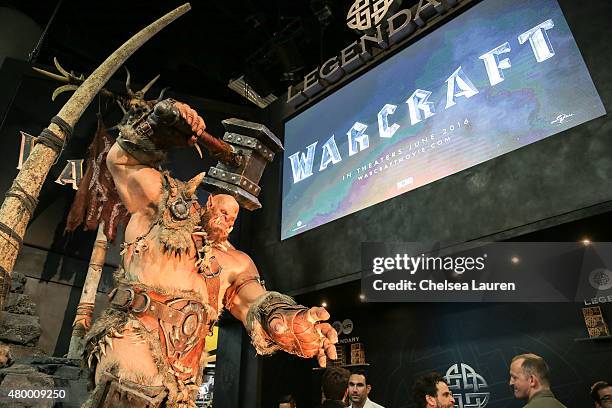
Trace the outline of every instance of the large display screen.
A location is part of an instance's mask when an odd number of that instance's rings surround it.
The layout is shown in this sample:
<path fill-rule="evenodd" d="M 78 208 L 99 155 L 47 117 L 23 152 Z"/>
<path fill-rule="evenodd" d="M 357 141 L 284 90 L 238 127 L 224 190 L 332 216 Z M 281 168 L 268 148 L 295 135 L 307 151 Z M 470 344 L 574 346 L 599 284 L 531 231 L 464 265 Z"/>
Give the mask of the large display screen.
<path fill-rule="evenodd" d="M 290 237 L 563 131 L 605 114 L 604 108 L 566 21 L 556 0 L 485 0 L 285 123 L 285 142 L 281 239 Z"/>

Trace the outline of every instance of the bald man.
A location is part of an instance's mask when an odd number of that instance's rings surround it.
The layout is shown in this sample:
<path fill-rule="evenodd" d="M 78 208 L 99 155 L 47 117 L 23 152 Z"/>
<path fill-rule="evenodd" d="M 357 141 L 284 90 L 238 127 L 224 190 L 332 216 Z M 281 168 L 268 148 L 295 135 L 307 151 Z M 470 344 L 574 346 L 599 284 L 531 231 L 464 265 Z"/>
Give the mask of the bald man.
<path fill-rule="evenodd" d="M 509 383 L 513 390 L 515 398 L 529 401 L 523 408 L 567 408 L 557 400 L 550 389 L 550 378 L 549 369 L 544 359 L 538 355 L 532 354 L 522 354 L 514 357 L 511 363 L 510 370 L 510 379 Z"/>

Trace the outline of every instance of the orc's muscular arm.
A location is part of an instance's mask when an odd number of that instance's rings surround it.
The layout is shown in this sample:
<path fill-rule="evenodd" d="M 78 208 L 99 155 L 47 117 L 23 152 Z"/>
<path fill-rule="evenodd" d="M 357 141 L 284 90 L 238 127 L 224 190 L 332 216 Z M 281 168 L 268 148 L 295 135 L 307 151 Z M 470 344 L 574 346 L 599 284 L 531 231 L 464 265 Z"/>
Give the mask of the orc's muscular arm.
<path fill-rule="evenodd" d="M 315 307 L 309 308 L 299 305 L 291 298 L 276 292 L 268 292 L 261 285 L 256 267 L 248 256 L 244 255 L 247 259 L 248 265 L 246 271 L 237 275 L 228 290 L 225 299 L 225 305 L 235 317 L 242 321 L 250 335 L 254 346 L 259 354 L 269 354 L 279 349 L 283 350 L 289 353 L 308 358 L 317 357 L 320 366 L 325 367 L 327 358 L 336 359 L 336 351 L 334 345 L 338 341 L 336 331 L 327 323 L 321 322 L 330 318 L 329 314 L 323 307 Z"/>
<path fill-rule="evenodd" d="M 111 148 L 107 156 L 107 165 L 111 173 L 120 198 L 130 213 L 145 212 L 149 210 L 154 211 L 154 204 L 158 202 L 161 194 L 161 175 L 159 171 L 147 165 L 141 163 L 128 153 L 116 142 Z"/>

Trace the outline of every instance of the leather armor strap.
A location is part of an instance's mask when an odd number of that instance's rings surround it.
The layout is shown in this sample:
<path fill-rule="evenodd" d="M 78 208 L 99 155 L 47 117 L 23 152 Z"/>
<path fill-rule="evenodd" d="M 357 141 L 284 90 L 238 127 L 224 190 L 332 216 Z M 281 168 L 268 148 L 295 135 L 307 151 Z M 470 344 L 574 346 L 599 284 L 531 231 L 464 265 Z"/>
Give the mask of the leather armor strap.
<path fill-rule="evenodd" d="M 234 299 L 238 294 L 242 288 L 253 281 L 255 281 L 261 284 L 260 278 L 258 274 L 251 272 L 244 272 L 239 274 L 236 279 L 232 284 L 226 291 L 223 302 L 225 307 L 230 310 L 233 304 Z"/>
<path fill-rule="evenodd" d="M 218 296 L 220 289 L 220 279 L 218 275 L 210 278 L 205 278 L 206 280 L 207 291 L 209 304 L 218 314 L 218 309 L 219 308 L 218 301 Z"/>
<path fill-rule="evenodd" d="M 211 274 L 207 274 L 206 271 L 203 272 L 199 271 L 197 272 L 205 279 L 206 287 L 207 287 L 208 301 L 209 305 L 213 308 L 218 315 L 219 309 L 218 300 L 220 288 L 220 280 L 219 273 Z M 192 239 L 196 248 L 198 252 L 202 251 L 205 244 L 204 238 L 200 235 L 192 235 Z M 199 212 L 199 205 L 196 200 L 192 206 Z"/>
<path fill-rule="evenodd" d="M 153 299 L 153 297 L 159 298 L 164 296 L 151 291 L 147 292 L 143 291 L 136 291 L 132 288 L 127 286 L 122 286 L 114 289 L 109 295 L 111 307 L 128 311 L 137 315 L 148 314 L 160 320 L 171 324 L 175 326 L 180 327 L 185 318 L 185 313 L 168 306 L 161 301 Z"/>
<path fill-rule="evenodd" d="M 141 163 L 149 166 L 156 167 L 165 160 L 166 155 L 164 151 L 156 146 L 153 141 L 142 133 L 130 126 L 124 125 L 119 126 L 120 133 L 116 140 L 116 141 L 122 149 Z"/>

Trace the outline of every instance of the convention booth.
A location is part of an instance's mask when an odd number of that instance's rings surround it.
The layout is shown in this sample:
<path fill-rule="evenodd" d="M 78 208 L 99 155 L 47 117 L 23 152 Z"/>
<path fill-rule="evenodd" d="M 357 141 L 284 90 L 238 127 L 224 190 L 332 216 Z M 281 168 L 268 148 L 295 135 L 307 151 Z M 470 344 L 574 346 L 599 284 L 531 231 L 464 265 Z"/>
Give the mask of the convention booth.
<path fill-rule="evenodd" d="M 458 407 L 520 407 L 508 386 L 510 362 L 515 355 L 532 352 L 544 358 L 551 369 L 551 389 L 566 407 L 590 407 L 589 386 L 599 380 L 610 380 L 612 361 L 612 274 L 610 264 L 612 208 L 612 143 L 608 113 L 612 103 L 612 78 L 609 67 L 612 4 L 595 0 L 459 0 L 402 1 L 356 1 L 346 12 L 346 24 L 359 35 L 350 43 L 291 83 L 284 95 L 262 109 L 170 91 L 164 95 L 189 104 L 205 118 L 208 132 L 225 138 L 234 131 L 221 121 L 231 117 L 262 124 L 283 144 L 284 152 L 252 148 L 264 157 L 261 180 L 235 194 L 253 193 L 262 209 L 240 212 L 229 241 L 251 257 L 267 289 L 290 295 L 301 305 L 326 307 L 338 336 L 337 359 L 327 365 L 366 370 L 372 400 L 386 407 L 413 408 L 410 392 L 415 376 L 434 370 L 444 374 Z M 85 111 L 44 183 L 21 244 L 12 279 L 13 300 L 5 305 L 5 320 L 20 328 L 0 334 L 0 342 L 14 345 L 18 357 L 46 355 L 61 358 L 70 353 L 75 315 L 83 306 L 81 298 L 92 249 L 100 238 L 95 229 L 65 233 L 67 217 L 87 164 L 88 146 L 99 127 L 119 123 L 123 112 L 98 98 Z M 299 407 L 315 407 L 321 402 L 321 368 L 317 362 L 281 352 L 258 357 L 242 322 L 224 312 L 206 340 L 207 357 L 197 402 L 198 406 L 277 408 L 280 396 L 293 394 Z M 0 161 L 0 191 L 8 191 L 33 146 L 33 139 L 70 97 L 66 92 L 49 101 L 58 83 L 33 71 L 28 62 L 6 56 L 0 65 L 0 141 L 4 159 Z M 121 265 L 123 234 L 121 227 L 108 247 L 92 309 L 95 318 L 108 306 L 114 271 Z M 216 158 L 188 149 L 170 153 L 169 171 L 184 181 L 205 170 L 215 179 Z M 427 275 L 407 259 L 453 259 L 451 269 L 440 266 Z M 112 79 L 104 89 L 120 94 L 126 84 Z M 85 381 L 66 385 L 71 391 L 87 385 Z M 157 95 L 163 88 L 157 83 L 146 91 Z M 197 197 L 205 204 L 208 193 L 200 189 Z M 151 78 L 135 78 L 141 88 Z M 86 389 L 72 395 L 83 401 Z"/>
<path fill-rule="evenodd" d="M 442 15 L 432 12 L 430 21 L 417 22 L 416 9 L 388 21 L 388 30 L 413 17 L 403 40 L 389 39 L 383 52 L 375 53 L 382 44 L 373 29 L 303 79 L 300 90 L 289 89 L 286 100 L 278 102 L 269 118 L 276 133 L 284 136 L 285 153 L 281 167 L 265 176 L 265 211 L 254 214 L 253 257 L 270 287 L 295 295 L 303 304 L 327 304 L 334 327 L 339 328 L 343 364 L 365 363 L 372 382 L 372 400 L 386 407 L 409 407 L 411 383 L 418 374 L 436 369 L 448 376 L 457 406 L 521 406 L 508 387 L 510 359 L 529 351 L 544 357 L 551 367 L 553 391 L 566 406 L 590 406 L 589 386 L 609 374 L 611 342 L 607 331 L 595 332 L 603 338 L 590 340 L 582 309 L 596 306 L 609 315 L 611 306 L 605 290 L 595 299 L 540 303 L 526 299 L 520 302 L 431 303 L 402 292 L 401 303 L 368 300 L 359 281 L 364 271 L 364 243 L 433 242 L 450 253 L 473 241 L 579 241 L 587 239 L 610 241 L 606 230 L 610 202 L 608 165 L 609 77 L 601 62 L 609 47 L 597 40 L 606 33 L 604 18 L 611 11 L 598 2 L 514 2 L 494 1 L 461 2 Z M 281 394 L 297 394 L 299 406 L 315 406 L 320 398 L 317 365 L 281 355 L 258 362 L 262 406 L 273 406 Z M 350 65 L 354 54 L 362 58 L 352 72 Z M 543 38 L 528 37 L 540 29 Z M 365 358 L 354 355 L 364 348 Z"/>

